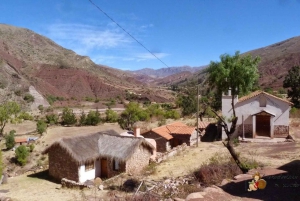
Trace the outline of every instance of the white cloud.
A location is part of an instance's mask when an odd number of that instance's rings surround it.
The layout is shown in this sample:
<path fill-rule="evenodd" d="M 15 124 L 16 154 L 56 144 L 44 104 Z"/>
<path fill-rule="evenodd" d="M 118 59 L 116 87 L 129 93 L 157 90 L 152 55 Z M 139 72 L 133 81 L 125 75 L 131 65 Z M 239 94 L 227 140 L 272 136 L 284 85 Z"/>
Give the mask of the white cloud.
<path fill-rule="evenodd" d="M 152 53 L 155 55 L 153 55 L 149 53 L 142 53 L 140 54 L 136 54 L 135 57 L 137 61 L 141 61 L 155 59 L 159 58 L 159 59 L 163 58 L 167 56 L 169 56 L 169 54 L 167 53 Z"/>
<path fill-rule="evenodd" d="M 90 51 L 94 49 L 103 48 L 105 49 L 110 48 L 114 48 L 123 46 L 127 44 L 132 43 L 132 40 L 126 36 L 126 34 L 116 29 L 106 27 L 105 29 L 101 29 L 97 27 L 89 25 L 77 24 L 52 24 L 48 29 L 48 35 L 56 41 L 60 41 L 65 46 L 71 46 L 67 48 L 71 48 L 79 54 L 86 54 Z"/>

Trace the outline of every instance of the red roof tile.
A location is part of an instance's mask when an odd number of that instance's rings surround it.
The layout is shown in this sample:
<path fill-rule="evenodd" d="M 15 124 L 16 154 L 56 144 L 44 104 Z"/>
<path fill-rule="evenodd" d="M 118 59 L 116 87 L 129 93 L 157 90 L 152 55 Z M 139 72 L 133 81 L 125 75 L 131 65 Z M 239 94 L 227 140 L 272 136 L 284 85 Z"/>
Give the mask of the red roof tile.
<path fill-rule="evenodd" d="M 152 129 L 152 131 L 163 137 L 168 140 L 169 140 L 173 138 L 172 134 L 183 135 L 191 135 L 195 129 L 195 127 L 192 127 L 188 126 L 181 122 L 175 122 L 170 124 L 162 126 Z"/>
<path fill-rule="evenodd" d="M 16 143 L 20 143 L 27 142 L 27 138 L 23 137 L 16 137 L 14 138 L 15 142 Z"/>

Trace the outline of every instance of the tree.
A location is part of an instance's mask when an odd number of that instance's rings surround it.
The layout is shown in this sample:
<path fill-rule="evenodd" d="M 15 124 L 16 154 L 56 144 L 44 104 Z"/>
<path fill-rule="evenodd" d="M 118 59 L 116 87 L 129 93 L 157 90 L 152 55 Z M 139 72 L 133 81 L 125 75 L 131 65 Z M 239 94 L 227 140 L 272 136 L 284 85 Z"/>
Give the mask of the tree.
<path fill-rule="evenodd" d="M 94 125 L 94 126 L 100 123 L 101 121 L 100 113 L 99 113 L 98 109 L 95 111 L 89 111 L 89 112 L 86 118 L 85 123 L 87 125 Z"/>
<path fill-rule="evenodd" d="M 59 119 L 58 115 L 54 113 L 50 113 L 46 115 L 46 123 L 50 124 L 51 125 L 57 124 Z"/>
<path fill-rule="evenodd" d="M 107 109 L 105 113 L 106 115 L 106 122 L 113 123 L 113 122 L 117 122 L 118 118 L 118 114 L 114 111 L 110 109 Z"/>
<path fill-rule="evenodd" d="M 86 115 L 83 110 L 80 116 L 79 123 L 80 126 L 86 125 Z"/>
<path fill-rule="evenodd" d="M 2 177 L 4 166 L 3 162 L 2 161 L 2 152 L 0 149 L 0 177 Z"/>
<path fill-rule="evenodd" d="M 3 135 L 3 131 L 5 127 L 7 122 L 12 119 L 17 117 L 17 115 L 20 111 L 20 106 L 15 102 L 7 102 L 1 105 L 0 106 L 0 137 L 4 136 Z"/>
<path fill-rule="evenodd" d="M 37 125 L 37 131 L 39 134 L 43 134 L 46 130 L 47 128 L 47 124 L 42 120 L 38 120 Z"/>
<path fill-rule="evenodd" d="M 121 128 L 124 129 L 132 129 L 134 123 L 138 121 L 144 121 L 149 119 L 149 117 L 148 113 L 142 110 L 137 102 L 130 102 L 126 107 L 126 108 L 121 114 L 118 120 L 118 122 Z"/>
<path fill-rule="evenodd" d="M 232 107 L 233 115 L 230 128 L 229 129 L 226 121 L 213 110 L 214 113 L 219 117 L 220 124 L 224 129 L 227 136 L 227 142 L 223 142 L 224 146 L 227 148 L 234 160 L 242 171 L 244 173 L 248 171 L 244 166 L 239 159 L 238 155 L 235 151 L 233 147 L 233 139 L 232 135 L 235 131 L 238 118 L 235 112 L 234 101 L 234 97 L 239 94 L 245 94 L 252 90 L 258 78 L 258 71 L 257 66 L 259 62 L 260 58 L 252 58 L 251 55 L 242 56 L 237 52 L 232 56 L 225 54 L 221 55 L 220 62 L 211 62 L 207 70 L 208 74 L 208 81 L 210 86 L 217 89 L 217 91 L 226 92 L 231 88 L 231 93 L 232 99 L 231 103 Z"/>
<path fill-rule="evenodd" d="M 294 103 L 294 107 L 299 108 L 300 108 L 300 68 L 299 66 L 295 66 L 289 70 L 284 80 L 283 85 L 284 88 L 288 88 L 288 98 L 291 98 L 291 102 Z"/>
<path fill-rule="evenodd" d="M 67 125 L 72 125 L 76 123 L 77 121 L 75 114 L 74 115 L 73 110 L 67 107 L 66 106 L 63 110 L 62 117 L 62 124 Z"/>
<path fill-rule="evenodd" d="M 20 145 L 15 151 L 17 161 L 19 161 L 17 162 L 21 164 L 20 165 L 24 166 L 27 162 L 27 158 L 29 154 L 29 152 L 26 146 L 22 145 Z"/>
<path fill-rule="evenodd" d="M 8 135 L 5 136 L 5 140 L 6 148 L 9 150 L 15 146 L 15 139 L 14 139 L 16 131 L 15 130 L 11 130 Z"/>

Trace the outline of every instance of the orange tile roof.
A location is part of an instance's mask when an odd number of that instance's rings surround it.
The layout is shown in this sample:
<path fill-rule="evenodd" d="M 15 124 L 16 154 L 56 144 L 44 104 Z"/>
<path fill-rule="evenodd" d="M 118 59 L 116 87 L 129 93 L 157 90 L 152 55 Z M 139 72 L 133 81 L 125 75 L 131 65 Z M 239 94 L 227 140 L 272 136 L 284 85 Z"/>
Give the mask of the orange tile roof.
<path fill-rule="evenodd" d="M 23 137 L 16 137 L 14 138 L 15 142 L 16 143 L 20 143 L 27 142 L 27 138 Z"/>
<path fill-rule="evenodd" d="M 173 138 L 172 134 L 185 135 L 191 135 L 195 128 L 193 127 L 188 126 L 181 122 L 175 122 L 170 124 L 162 126 L 152 129 L 152 131 L 163 137 L 168 140 L 172 139 Z"/>
<path fill-rule="evenodd" d="M 204 122 L 199 121 L 198 124 L 199 129 L 205 129 L 210 123 L 211 122 L 207 122 L 203 121 Z"/>
<path fill-rule="evenodd" d="M 261 94 L 264 94 L 268 96 L 272 97 L 276 99 L 287 103 L 291 105 L 292 105 L 294 104 L 286 100 L 273 95 L 263 91 L 258 90 L 258 91 L 253 92 L 246 96 L 244 96 L 240 98 L 239 98 L 238 102 L 242 102 L 246 100 L 250 99 Z"/>

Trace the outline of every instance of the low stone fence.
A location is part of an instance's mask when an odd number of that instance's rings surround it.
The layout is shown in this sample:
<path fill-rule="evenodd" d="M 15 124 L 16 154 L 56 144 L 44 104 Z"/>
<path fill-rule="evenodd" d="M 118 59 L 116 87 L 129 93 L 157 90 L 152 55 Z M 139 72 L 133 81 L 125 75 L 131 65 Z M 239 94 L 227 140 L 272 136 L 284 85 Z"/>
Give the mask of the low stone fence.
<path fill-rule="evenodd" d="M 186 143 L 182 143 L 184 144 L 177 146 L 172 149 L 168 151 L 163 153 L 159 153 L 158 151 L 157 155 L 156 160 L 155 162 L 159 163 L 163 161 L 168 159 L 168 158 L 173 156 L 179 153 L 184 150 L 188 147 Z"/>
<path fill-rule="evenodd" d="M 94 184 L 79 183 L 71 180 L 69 180 L 65 178 L 64 177 L 61 181 L 61 183 L 62 187 L 69 188 L 77 188 L 79 189 L 90 188 L 94 187 Z"/>

